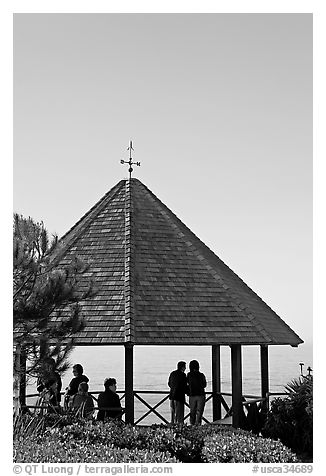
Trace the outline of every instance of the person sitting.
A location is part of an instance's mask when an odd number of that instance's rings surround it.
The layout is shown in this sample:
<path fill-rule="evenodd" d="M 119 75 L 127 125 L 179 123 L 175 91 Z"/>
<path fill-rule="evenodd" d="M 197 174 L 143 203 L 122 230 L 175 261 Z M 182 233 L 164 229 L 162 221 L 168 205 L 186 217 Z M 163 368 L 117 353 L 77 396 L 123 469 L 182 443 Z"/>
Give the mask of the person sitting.
<path fill-rule="evenodd" d="M 93 398 L 88 393 L 88 384 L 85 382 L 81 382 L 78 387 L 78 393 L 72 396 L 69 402 L 69 409 L 77 415 L 84 417 L 91 417 L 94 411 L 94 407 Z"/>
<path fill-rule="evenodd" d="M 97 420 L 103 421 L 107 418 L 112 418 L 121 419 L 122 413 L 122 409 L 119 397 L 116 392 L 116 379 L 112 378 L 107 378 L 104 382 L 105 391 L 100 393 L 98 399 L 98 406 L 99 410 L 97 416 Z"/>
<path fill-rule="evenodd" d="M 71 381 L 66 389 L 65 396 L 65 409 L 69 408 L 69 402 L 71 398 L 72 397 L 77 394 L 78 390 L 79 384 L 83 382 L 88 383 L 89 381 L 88 377 L 84 375 L 83 374 L 83 368 L 81 364 L 75 364 L 72 369 L 72 370 L 74 377 Z"/>
<path fill-rule="evenodd" d="M 62 381 L 59 373 L 55 371 L 56 365 L 56 361 L 51 357 L 47 357 L 44 362 L 41 373 L 37 381 L 37 390 L 41 395 L 43 391 L 48 389 L 47 386 L 48 382 L 51 381 L 56 380 L 57 384 L 56 389 L 56 400 L 58 405 L 60 405 L 61 399 L 61 395 Z"/>

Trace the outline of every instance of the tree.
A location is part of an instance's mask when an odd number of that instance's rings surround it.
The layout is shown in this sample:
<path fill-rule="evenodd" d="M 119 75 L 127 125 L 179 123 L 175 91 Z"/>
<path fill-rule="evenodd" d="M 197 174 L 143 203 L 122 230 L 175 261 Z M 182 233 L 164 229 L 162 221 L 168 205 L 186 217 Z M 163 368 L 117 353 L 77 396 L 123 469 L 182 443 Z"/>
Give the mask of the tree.
<path fill-rule="evenodd" d="M 31 217 L 25 218 L 21 215 L 14 214 L 13 239 L 13 317 L 14 339 L 14 367 L 15 383 L 19 382 L 22 378 L 36 377 L 42 369 L 44 359 L 51 357 L 56 359 L 57 370 L 62 371 L 66 370 L 68 366 L 67 359 L 74 345 L 73 334 L 83 329 L 84 325 L 80 312 L 79 301 L 95 294 L 91 281 L 85 292 L 77 292 L 78 276 L 87 270 L 87 265 L 76 258 L 66 267 L 58 267 L 56 257 L 60 256 L 61 245 L 56 235 L 50 237 L 42 222 L 35 222 Z M 23 356 L 27 363 L 26 369 L 20 365 Z"/>

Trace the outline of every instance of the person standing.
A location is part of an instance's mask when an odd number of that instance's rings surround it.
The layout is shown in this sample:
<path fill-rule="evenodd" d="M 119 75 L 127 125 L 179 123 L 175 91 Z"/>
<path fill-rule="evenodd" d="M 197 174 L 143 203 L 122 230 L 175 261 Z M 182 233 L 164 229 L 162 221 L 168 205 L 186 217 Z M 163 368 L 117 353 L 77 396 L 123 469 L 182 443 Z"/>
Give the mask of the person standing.
<path fill-rule="evenodd" d="M 57 392 L 58 382 L 56 378 L 48 378 L 45 383 L 42 391 L 41 389 L 36 405 L 35 414 L 42 415 L 44 414 L 45 410 L 49 413 L 53 413 L 60 414 L 61 408 L 58 401 Z"/>
<path fill-rule="evenodd" d="M 177 363 L 177 369 L 171 372 L 168 381 L 168 386 L 170 387 L 169 400 L 170 398 L 171 420 L 171 424 L 178 423 L 183 423 L 184 417 L 185 394 L 188 394 L 187 379 L 185 373 L 186 368 L 186 364 L 183 360 Z"/>
<path fill-rule="evenodd" d="M 44 390 L 49 388 L 48 382 L 55 380 L 57 384 L 55 391 L 55 396 L 57 405 L 60 405 L 61 399 L 61 395 L 62 381 L 60 375 L 56 370 L 56 363 L 53 357 L 49 357 L 44 360 L 43 367 L 41 373 L 37 381 L 37 391 L 41 394 Z"/>
<path fill-rule="evenodd" d="M 199 371 L 199 364 L 197 360 L 192 360 L 189 364 L 189 372 L 187 375 L 187 381 L 189 389 L 190 422 L 191 425 L 201 425 L 202 417 L 204 411 L 205 403 L 205 388 L 207 384 L 205 375 Z"/>

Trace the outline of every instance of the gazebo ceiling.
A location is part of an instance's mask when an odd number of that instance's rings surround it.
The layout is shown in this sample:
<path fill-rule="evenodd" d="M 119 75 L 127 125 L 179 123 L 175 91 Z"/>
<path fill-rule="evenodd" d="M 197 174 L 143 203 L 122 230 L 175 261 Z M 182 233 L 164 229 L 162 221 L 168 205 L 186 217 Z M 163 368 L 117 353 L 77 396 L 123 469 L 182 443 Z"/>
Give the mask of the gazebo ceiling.
<path fill-rule="evenodd" d="M 96 296 L 80 303 L 83 316 L 86 324 L 84 330 L 76 335 L 76 345 L 98 345 L 131 343 L 141 345 L 174 345 L 287 344 L 295 346 L 303 342 L 279 316 L 264 302 L 202 242 L 144 185 L 138 179 L 121 181 L 114 187 L 62 237 L 60 251 L 55 259 L 60 266 L 65 266 L 76 256 L 89 263 L 89 267 L 79 280 L 79 290 L 86 289 L 90 277 L 94 282 L 97 292 Z"/>

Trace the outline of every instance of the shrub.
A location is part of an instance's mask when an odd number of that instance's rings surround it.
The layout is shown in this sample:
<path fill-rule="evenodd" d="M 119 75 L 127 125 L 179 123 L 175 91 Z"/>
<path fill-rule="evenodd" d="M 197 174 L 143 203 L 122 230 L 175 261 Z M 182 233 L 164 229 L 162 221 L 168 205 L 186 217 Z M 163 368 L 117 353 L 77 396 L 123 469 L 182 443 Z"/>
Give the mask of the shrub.
<path fill-rule="evenodd" d="M 202 458 L 204 462 L 217 463 L 239 463 L 262 462 L 267 463 L 294 462 L 298 461 L 295 454 L 278 441 L 257 437 L 249 433 L 245 434 L 244 432 L 236 434 L 228 433 L 220 433 L 210 436 L 205 439 L 202 451 Z"/>
<path fill-rule="evenodd" d="M 156 452 L 152 450 L 132 450 L 116 448 L 112 445 L 98 444 L 94 444 L 90 445 L 83 442 L 71 440 L 65 443 L 61 441 L 55 444 L 49 439 L 36 442 L 30 440 L 22 445 L 16 441 L 14 444 L 14 460 L 18 463 L 91 463 L 119 463 L 123 462 L 156 463 L 164 463 L 168 462 L 175 463 L 178 461 L 168 453 L 160 452 Z"/>
<path fill-rule="evenodd" d="M 174 445 L 168 447 L 168 451 L 175 455 L 181 462 L 202 462 L 202 450 L 205 438 L 211 435 L 218 433 L 222 435 L 229 434 L 233 435 L 233 437 L 237 439 L 237 435 L 243 431 L 241 430 L 235 430 L 223 425 L 208 425 L 198 426 L 174 425 L 171 429 L 173 432 Z"/>
<path fill-rule="evenodd" d="M 16 435 L 14 443 L 14 457 L 16 462 L 76 462 L 153 462 L 185 462 L 270 461 L 291 461 L 288 450 L 278 443 L 272 442 L 265 443 L 262 438 L 256 437 L 243 430 L 235 430 L 229 427 L 213 425 L 194 426 L 178 425 L 171 426 L 157 425 L 150 427 L 135 427 L 119 422 L 113 421 L 105 423 L 95 421 L 58 418 L 52 418 L 46 420 L 46 429 L 41 433 Z"/>
<path fill-rule="evenodd" d="M 176 457 L 183 462 L 194 462 L 200 459 L 200 453 L 202 444 L 199 446 L 179 433 L 173 428 L 161 426 L 154 426 L 149 428 L 143 427 L 133 427 L 122 423 L 113 421 L 108 423 L 79 421 L 71 425 L 68 425 L 62 428 L 57 427 L 46 431 L 44 436 L 51 435 L 52 441 L 58 441 L 62 443 L 73 441 L 82 441 L 86 445 L 111 445 L 116 448 L 132 451 L 137 451 L 141 450 L 148 451 L 149 447 L 154 452 L 169 454 Z"/>
<path fill-rule="evenodd" d="M 271 402 L 271 408 L 267 415 L 266 422 L 262 431 L 262 435 L 276 439 L 280 439 L 284 444 L 299 454 L 307 454 L 308 457 L 312 457 L 313 447 L 313 378 L 310 376 L 294 380 L 285 387 L 289 394 L 285 399 L 277 398 Z"/>

